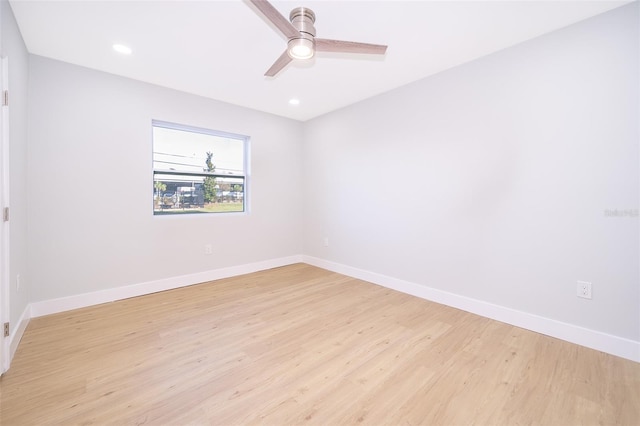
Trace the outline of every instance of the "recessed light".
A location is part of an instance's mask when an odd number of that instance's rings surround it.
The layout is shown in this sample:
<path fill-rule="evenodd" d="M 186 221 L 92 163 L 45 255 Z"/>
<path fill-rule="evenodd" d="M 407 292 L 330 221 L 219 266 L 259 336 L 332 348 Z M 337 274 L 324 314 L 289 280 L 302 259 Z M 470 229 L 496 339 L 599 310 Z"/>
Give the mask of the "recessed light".
<path fill-rule="evenodd" d="M 289 104 L 294 105 L 298 105 L 300 104 L 300 100 L 295 98 L 293 98 L 289 100 Z"/>
<path fill-rule="evenodd" d="M 127 46 L 120 44 L 115 44 L 112 46 L 115 51 L 122 54 L 129 55 L 132 53 L 132 49 Z"/>

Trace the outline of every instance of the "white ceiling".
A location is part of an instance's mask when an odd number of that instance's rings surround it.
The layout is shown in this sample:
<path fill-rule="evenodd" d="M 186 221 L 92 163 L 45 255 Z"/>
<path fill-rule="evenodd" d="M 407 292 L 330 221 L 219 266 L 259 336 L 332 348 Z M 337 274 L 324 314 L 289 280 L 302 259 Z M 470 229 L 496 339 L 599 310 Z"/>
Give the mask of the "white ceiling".
<path fill-rule="evenodd" d="M 306 6 L 314 10 L 318 37 L 389 45 L 386 56 L 318 53 L 309 63 L 294 62 L 273 78 L 263 77 L 264 73 L 285 49 L 286 39 L 259 15 L 247 0 L 209 1 L 108 1 L 9 0 L 28 50 L 35 54 L 303 121 L 337 109 L 565 26 L 622 5 L 629 1 L 351 1 L 272 1 L 273 5 L 287 18 L 290 10 L 297 6 Z M 122 43 L 133 48 L 133 55 L 125 56 L 112 51 L 113 43 Z M 287 103 L 294 96 L 301 101 L 297 107 Z"/>

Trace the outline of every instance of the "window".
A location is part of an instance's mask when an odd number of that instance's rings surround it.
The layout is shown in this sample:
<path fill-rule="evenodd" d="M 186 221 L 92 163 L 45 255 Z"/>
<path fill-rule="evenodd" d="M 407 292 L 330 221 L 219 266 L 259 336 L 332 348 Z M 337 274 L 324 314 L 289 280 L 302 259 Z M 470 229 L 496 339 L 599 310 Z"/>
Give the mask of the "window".
<path fill-rule="evenodd" d="M 247 167 L 248 137 L 210 130 L 157 121 L 152 122 L 153 128 L 153 215 L 168 215 L 198 213 L 244 212 L 246 208 L 247 180 Z"/>

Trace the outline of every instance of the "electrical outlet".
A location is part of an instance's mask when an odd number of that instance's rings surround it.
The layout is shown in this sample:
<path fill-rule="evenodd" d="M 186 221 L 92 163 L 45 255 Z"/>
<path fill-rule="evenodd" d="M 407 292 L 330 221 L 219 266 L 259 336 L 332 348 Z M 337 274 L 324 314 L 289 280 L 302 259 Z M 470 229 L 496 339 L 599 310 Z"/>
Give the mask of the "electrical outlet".
<path fill-rule="evenodd" d="M 590 282 L 581 281 L 577 281 L 577 296 L 583 298 L 588 299 L 592 299 L 592 283 Z"/>
<path fill-rule="evenodd" d="M 20 292 L 21 290 L 21 278 L 20 274 L 17 274 L 16 277 L 16 292 Z"/>
<path fill-rule="evenodd" d="M 212 255 L 213 253 L 213 251 L 212 244 L 206 244 L 204 250 L 204 254 L 207 255 Z"/>
<path fill-rule="evenodd" d="M 328 237 L 324 237 L 323 241 L 323 245 L 326 247 L 330 246 L 329 245 L 329 239 Z"/>

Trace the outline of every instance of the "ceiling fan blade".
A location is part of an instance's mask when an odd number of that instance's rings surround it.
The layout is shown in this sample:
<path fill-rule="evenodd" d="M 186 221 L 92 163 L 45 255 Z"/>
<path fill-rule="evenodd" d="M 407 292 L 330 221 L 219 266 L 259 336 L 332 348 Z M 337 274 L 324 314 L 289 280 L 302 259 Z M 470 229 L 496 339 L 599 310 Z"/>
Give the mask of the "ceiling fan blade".
<path fill-rule="evenodd" d="M 289 56 L 286 50 L 275 62 L 266 72 L 264 75 L 269 77 L 273 77 L 283 69 L 286 65 L 292 61 L 292 58 Z"/>
<path fill-rule="evenodd" d="M 262 14 L 266 18 L 276 26 L 288 39 L 300 37 L 300 32 L 281 14 L 266 0 L 250 0 L 251 2 Z"/>
<path fill-rule="evenodd" d="M 315 39 L 315 43 L 316 51 L 325 52 L 351 53 L 374 54 L 386 54 L 387 45 L 381 45 L 346 41 L 316 38 Z"/>

